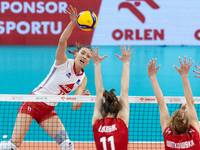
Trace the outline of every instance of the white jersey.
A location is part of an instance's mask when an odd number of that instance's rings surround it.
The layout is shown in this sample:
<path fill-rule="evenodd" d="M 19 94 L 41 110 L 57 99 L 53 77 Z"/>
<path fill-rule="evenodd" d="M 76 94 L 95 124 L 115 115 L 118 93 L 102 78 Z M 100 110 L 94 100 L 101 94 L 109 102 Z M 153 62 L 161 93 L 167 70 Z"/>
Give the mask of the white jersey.
<path fill-rule="evenodd" d="M 77 89 L 81 84 L 83 79 L 84 79 L 85 74 L 83 69 L 82 68 L 78 74 L 76 74 L 75 70 L 75 66 L 74 59 L 68 59 L 67 62 L 61 65 L 57 66 L 55 65 L 55 61 L 49 73 L 46 78 L 42 81 L 40 85 L 34 89 L 32 93 L 35 95 L 66 95 Z M 56 106 L 57 104 L 57 102 L 48 102 L 45 104 L 52 106 Z"/>

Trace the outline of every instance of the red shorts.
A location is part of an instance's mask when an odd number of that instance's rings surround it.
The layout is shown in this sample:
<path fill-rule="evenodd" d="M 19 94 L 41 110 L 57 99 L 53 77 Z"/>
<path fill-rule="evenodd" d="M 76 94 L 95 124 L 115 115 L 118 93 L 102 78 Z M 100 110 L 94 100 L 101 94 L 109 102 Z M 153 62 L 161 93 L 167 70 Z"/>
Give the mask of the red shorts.
<path fill-rule="evenodd" d="M 46 104 L 43 102 L 23 102 L 20 107 L 18 111 L 18 113 L 24 113 L 29 115 L 33 117 L 32 118 L 36 120 L 38 124 L 54 116 L 57 116 L 57 114 L 54 109 L 55 109 L 55 106 L 50 106 Z"/>

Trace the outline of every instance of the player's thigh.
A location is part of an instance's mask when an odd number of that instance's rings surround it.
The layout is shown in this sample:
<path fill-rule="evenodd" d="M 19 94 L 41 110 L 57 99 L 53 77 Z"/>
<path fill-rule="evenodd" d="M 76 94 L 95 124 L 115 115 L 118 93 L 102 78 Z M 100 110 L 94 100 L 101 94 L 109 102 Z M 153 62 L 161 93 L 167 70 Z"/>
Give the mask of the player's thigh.
<path fill-rule="evenodd" d="M 33 119 L 30 115 L 22 113 L 18 113 L 15 123 L 14 129 L 12 135 L 11 140 L 14 144 L 15 142 L 15 145 L 20 146 L 29 128 L 31 123 L 32 123 Z"/>
<path fill-rule="evenodd" d="M 38 124 L 49 134 L 47 135 L 50 135 L 53 139 L 54 137 L 59 131 L 64 130 L 65 130 L 65 128 L 60 119 L 58 116 L 54 116 Z"/>

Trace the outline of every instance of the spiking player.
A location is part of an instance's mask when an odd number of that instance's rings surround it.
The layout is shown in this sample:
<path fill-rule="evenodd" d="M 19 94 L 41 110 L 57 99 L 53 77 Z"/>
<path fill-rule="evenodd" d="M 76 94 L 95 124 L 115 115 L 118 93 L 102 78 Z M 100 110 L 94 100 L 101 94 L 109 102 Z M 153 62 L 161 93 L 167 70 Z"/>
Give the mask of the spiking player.
<path fill-rule="evenodd" d="M 38 95 L 65 95 L 70 93 L 75 90 L 75 95 L 88 95 L 90 91 L 84 91 L 87 81 L 83 68 L 88 64 L 91 58 L 92 52 L 91 47 L 79 47 L 77 44 L 77 50 L 73 53 L 76 59 L 68 59 L 65 52 L 67 45 L 67 41 L 71 34 L 76 24 L 77 12 L 76 8 L 69 6 L 66 12 L 69 14 L 71 21 L 65 29 L 60 37 L 56 53 L 56 59 L 48 75 L 45 79 L 31 94 Z M 63 124 L 60 119 L 57 115 L 54 109 L 57 103 L 28 102 L 24 102 L 19 109 L 11 139 L 6 143 L 0 144 L 0 150 L 16 150 L 21 144 L 34 118 L 40 126 L 56 141 L 62 150 L 74 150 L 73 144 L 70 140 Z M 72 106 L 74 109 L 78 109 L 75 102 Z M 79 106 L 80 108 L 81 104 L 80 102 Z"/>
<path fill-rule="evenodd" d="M 129 111 L 129 101 L 128 97 L 129 81 L 129 70 L 130 70 L 129 66 L 131 55 L 133 51 L 134 50 L 130 51 L 130 46 L 129 46 L 127 51 L 126 52 L 126 48 L 125 44 L 123 48 L 121 45 L 122 56 L 116 55 L 123 63 L 123 68 L 121 82 L 121 94 L 119 100 L 118 99 L 114 93 L 115 90 L 113 89 L 110 91 L 104 90 L 103 87 L 101 72 L 101 62 L 106 56 L 100 57 L 98 54 L 98 47 L 96 53 L 94 50 L 92 58 L 94 62 L 95 66 L 95 78 L 96 94 L 96 98 L 93 117 L 92 120 L 94 138 L 97 150 L 127 150 L 128 142 L 128 133 Z M 104 98 L 105 99 L 105 103 L 103 105 L 103 103 Z"/>
<path fill-rule="evenodd" d="M 194 104 L 192 92 L 188 78 L 188 73 L 191 66 L 193 62 L 191 64 L 190 62 L 190 58 L 186 64 L 186 55 L 184 58 L 184 62 L 183 64 L 180 58 L 179 59 L 181 66 L 179 69 L 176 65 L 175 67 L 181 75 L 183 84 L 185 97 L 187 104 L 187 111 L 186 111 L 181 108 L 174 112 L 170 119 L 168 109 L 166 103 L 165 103 L 163 95 L 156 78 L 157 70 L 158 72 L 159 66 L 155 69 L 156 63 L 156 59 L 155 61 L 151 60 L 148 65 L 148 75 L 151 80 L 151 81 L 157 101 L 159 106 L 160 114 L 160 121 L 164 139 L 165 146 L 165 150 L 173 150 L 177 149 L 188 150 L 196 150 L 200 149 L 200 145 L 199 140 L 200 142 L 199 133 L 199 123 L 196 111 Z"/>

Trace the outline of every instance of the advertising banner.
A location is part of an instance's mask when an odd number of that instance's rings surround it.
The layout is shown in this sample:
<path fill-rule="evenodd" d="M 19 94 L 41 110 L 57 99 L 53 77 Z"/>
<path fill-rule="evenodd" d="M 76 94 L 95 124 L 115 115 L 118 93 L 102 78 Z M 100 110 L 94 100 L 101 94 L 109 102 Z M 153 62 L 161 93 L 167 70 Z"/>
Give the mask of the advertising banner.
<path fill-rule="evenodd" d="M 3 45 L 13 44 L 20 45 L 57 45 L 60 35 L 69 22 L 70 20 L 69 16 L 65 13 L 65 9 L 70 5 L 71 5 L 77 8 L 78 12 L 85 10 L 91 10 L 98 16 L 98 23 L 95 29 L 91 31 L 82 31 L 77 25 L 68 41 L 68 45 L 74 45 L 76 41 L 81 44 L 92 45 L 119 45 L 123 44 L 132 45 L 200 45 L 200 1 L 196 0 L 169 0 L 165 1 L 157 0 L 74 0 L 62 1 L 58 0 L 48 1 L 49 0 L 42 1 L 34 0 L 30 1 L 20 0 L 16 1 L 14 0 L 7 0 L 3 1 L 0 1 L 0 44 Z"/>
<path fill-rule="evenodd" d="M 98 15 L 99 9 L 101 4 L 101 0 L 69 0 L 65 1 L 59 0 L 46 0 L 40 1 L 42 0 L 31 0 L 27 1 L 23 0 L 6 0 L 4 1 L 0 1 L 0 44 L 3 45 L 57 45 L 59 40 L 60 35 L 70 21 L 69 15 L 65 13 L 66 8 L 71 5 L 77 9 L 78 13 L 84 10 L 90 10 Z M 91 40 L 93 35 L 94 30 L 89 32 L 83 31 L 76 26 L 71 36 L 68 41 L 68 45 L 73 45 L 77 42 L 81 44 L 91 44 Z"/>

